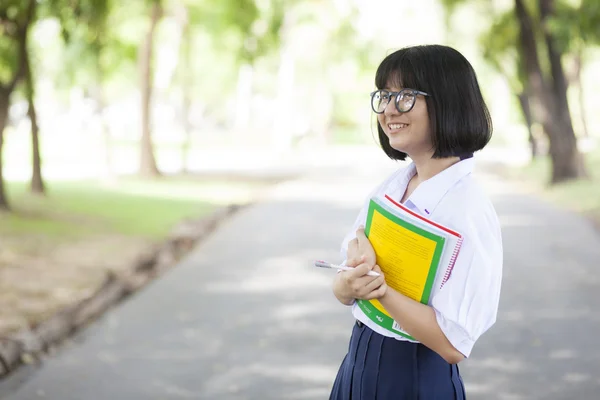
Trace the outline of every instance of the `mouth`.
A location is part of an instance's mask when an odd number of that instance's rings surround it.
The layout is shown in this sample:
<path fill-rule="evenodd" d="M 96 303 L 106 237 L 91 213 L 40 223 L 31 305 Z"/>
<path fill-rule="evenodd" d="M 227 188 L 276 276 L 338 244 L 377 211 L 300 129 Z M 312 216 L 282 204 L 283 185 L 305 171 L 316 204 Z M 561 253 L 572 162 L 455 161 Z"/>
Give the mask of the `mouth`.
<path fill-rule="evenodd" d="M 401 123 L 391 123 L 387 125 L 390 131 L 395 131 L 403 129 L 409 126 L 409 124 Z"/>

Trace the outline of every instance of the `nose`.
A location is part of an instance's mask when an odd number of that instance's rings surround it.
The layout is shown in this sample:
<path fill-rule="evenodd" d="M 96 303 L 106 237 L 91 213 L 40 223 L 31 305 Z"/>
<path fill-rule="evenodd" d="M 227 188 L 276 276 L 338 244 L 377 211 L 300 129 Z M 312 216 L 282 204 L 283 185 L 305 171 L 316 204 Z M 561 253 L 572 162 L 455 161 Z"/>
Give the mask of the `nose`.
<path fill-rule="evenodd" d="M 384 110 L 384 114 L 387 116 L 396 115 L 394 114 L 399 114 L 399 113 L 396 107 L 396 96 L 394 96 L 390 98 L 390 99 Z"/>

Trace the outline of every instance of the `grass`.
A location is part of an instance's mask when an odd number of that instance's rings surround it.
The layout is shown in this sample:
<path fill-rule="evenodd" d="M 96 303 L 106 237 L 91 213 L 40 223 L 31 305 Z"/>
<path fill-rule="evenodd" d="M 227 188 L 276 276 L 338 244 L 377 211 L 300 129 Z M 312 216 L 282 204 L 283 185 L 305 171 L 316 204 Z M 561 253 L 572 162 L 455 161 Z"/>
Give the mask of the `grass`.
<path fill-rule="evenodd" d="M 549 185 L 551 168 L 550 160 L 546 158 L 537 160 L 521 170 L 514 170 L 512 176 L 520 179 L 524 178 L 529 182 L 538 186 L 547 198 L 564 207 L 591 217 L 596 221 L 600 223 L 600 148 L 597 148 L 585 155 L 586 166 L 590 175 L 590 180 L 580 180 L 554 185 Z"/>
<path fill-rule="evenodd" d="M 88 234 L 101 233 L 115 233 L 157 239 L 165 236 L 177 221 L 190 217 L 198 217 L 210 212 L 221 203 L 227 203 L 233 199 L 244 200 L 244 194 L 258 183 L 232 182 L 186 178 L 166 178 L 155 180 L 147 180 L 129 178 L 110 183 L 100 181 L 48 182 L 48 196 L 42 197 L 29 194 L 26 183 L 10 182 L 7 187 L 14 213 L 7 214 L 0 216 L 0 235 L 33 233 L 70 238 Z"/>
<path fill-rule="evenodd" d="M 167 236 L 172 228 L 180 221 L 187 218 L 200 218 L 223 204 L 244 203 L 252 199 L 256 191 L 273 182 L 256 180 L 252 181 L 222 177 L 209 178 L 191 177 L 165 177 L 153 180 L 123 178 L 110 183 L 98 180 L 72 181 L 47 181 L 48 192 L 46 197 L 32 195 L 25 183 L 9 182 L 6 189 L 13 209 L 12 213 L 0 213 L 0 335 L 5 335 L 41 321 L 67 306 L 85 299 L 102 285 L 108 271 L 118 274 L 129 272 L 140 255 Z"/>

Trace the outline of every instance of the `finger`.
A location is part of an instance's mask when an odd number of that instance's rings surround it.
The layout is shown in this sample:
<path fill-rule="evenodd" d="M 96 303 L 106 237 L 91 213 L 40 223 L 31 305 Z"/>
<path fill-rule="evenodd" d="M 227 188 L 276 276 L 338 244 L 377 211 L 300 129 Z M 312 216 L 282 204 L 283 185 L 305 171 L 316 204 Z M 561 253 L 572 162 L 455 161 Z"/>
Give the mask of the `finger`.
<path fill-rule="evenodd" d="M 359 260 L 357 257 L 352 257 L 354 258 L 349 258 L 345 261 L 344 265 L 350 267 L 356 267 L 359 263 L 360 265 Z"/>
<path fill-rule="evenodd" d="M 360 242 L 361 238 L 366 238 L 366 236 L 364 230 L 365 229 L 362 225 L 358 227 L 356 231 L 356 237 L 359 242 Z"/>
<path fill-rule="evenodd" d="M 350 280 L 350 285 L 351 289 L 356 296 L 360 296 L 365 295 L 369 293 L 374 290 L 382 284 L 385 280 L 384 276 L 375 277 L 368 275 L 364 275 Z"/>
<path fill-rule="evenodd" d="M 369 293 L 375 290 L 381 286 L 385 281 L 384 276 L 380 276 L 375 278 L 370 282 L 365 285 L 366 293 Z"/>
<path fill-rule="evenodd" d="M 352 271 L 348 271 L 352 276 L 355 279 L 365 276 L 367 276 L 367 273 L 371 270 L 372 266 L 371 267 L 368 263 L 362 262 L 355 267 L 354 267 Z M 365 257 L 361 257 L 361 259 L 363 258 Z"/>
<path fill-rule="evenodd" d="M 359 277 L 354 278 L 350 278 L 350 280 L 352 287 L 355 292 L 359 292 L 366 293 L 380 285 L 375 285 L 370 287 L 370 290 L 367 291 L 363 290 L 375 280 L 378 279 L 386 280 L 382 277 L 375 277 L 368 275 L 364 275 Z"/>
<path fill-rule="evenodd" d="M 354 257 L 347 260 L 345 264 L 347 266 L 351 267 L 355 267 L 365 262 L 365 257 L 363 256 L 357 256 L 359 257 Z"/>
<path fill-rule="evenodd" d="M 380 274 L 381 275 L 383 275 L 383 273 L 380 267 L 378 266 L 380 265 L 375 264 L 372 269 L 374 271 Z"/>
<path fill-rule="evenodd" d="M 349 241 L 348 246 L 348 251 L 356 251 L 358 248 L 358 240 L 356 237 Z"/>
<path fill-rule="evenodd" d="M 381 298 L 385 293 L 387 289 L 387 284 L 384 283 L 376 289 L 367 294 L 364 298 L 364 299 L 368 300 Z"/>

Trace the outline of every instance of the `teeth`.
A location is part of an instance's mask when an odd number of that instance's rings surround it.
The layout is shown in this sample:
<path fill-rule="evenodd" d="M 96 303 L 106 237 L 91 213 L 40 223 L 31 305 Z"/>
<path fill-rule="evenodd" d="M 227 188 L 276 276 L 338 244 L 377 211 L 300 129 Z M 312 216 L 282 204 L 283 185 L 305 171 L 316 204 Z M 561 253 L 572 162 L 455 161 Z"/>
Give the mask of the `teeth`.
<path fill-rule="evenodd" d="M 390 129 L 399 129 L 403 128 L 407 126 L 407 124 L 389 124 Z"/>

